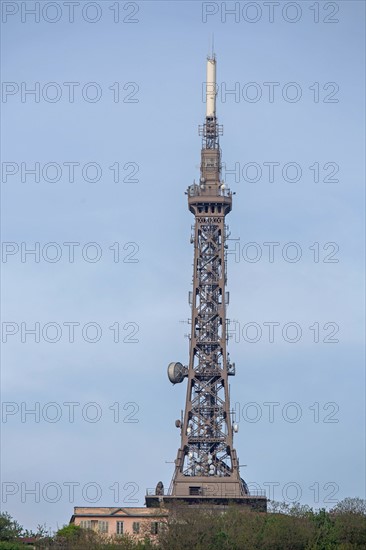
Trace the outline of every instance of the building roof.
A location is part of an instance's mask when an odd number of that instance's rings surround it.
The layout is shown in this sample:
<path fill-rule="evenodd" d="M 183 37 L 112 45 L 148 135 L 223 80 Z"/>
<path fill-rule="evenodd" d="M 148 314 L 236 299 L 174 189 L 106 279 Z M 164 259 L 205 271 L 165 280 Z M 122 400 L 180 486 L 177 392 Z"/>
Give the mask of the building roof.
<path fill-rule="evenodd" d="M 74 507 L 74 513 L 70 519 L 70 523 L 73 523 L 76 517 L 90 518 L 95 517 L 158 517 L 166 517 L 168 514 L 166 510 L 162 510 L 159 508 L 131 507 Z"/>

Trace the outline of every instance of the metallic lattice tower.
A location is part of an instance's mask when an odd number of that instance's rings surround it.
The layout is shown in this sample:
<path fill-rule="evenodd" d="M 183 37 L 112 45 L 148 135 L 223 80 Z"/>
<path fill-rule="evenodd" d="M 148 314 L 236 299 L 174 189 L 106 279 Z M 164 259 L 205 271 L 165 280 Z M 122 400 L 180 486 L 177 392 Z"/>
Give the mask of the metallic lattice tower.
<path fill-rule="evenodd" d="M 233 444 L 233 434 L 238 428 L 231 416 L 230 407 L 228 377 L 235 375 L 235 364 L 230 362 L 226 348 L 228 340 L 226 310 L 229 294 L 225 290 L 227 278 L 226 269 L 226 246 L 227 228 L 224 218 L 232 209 L 232 194 L 221 179 L 221 152 L 219 143 L 222 127 L 218 125 L 216 115 L 216 60 L 214 56 L 207 58 L 206 104 L 206 121 L 199 129 L 202 141 L 200 181 L 188 187 L 188 207 L 195 217 L 194 233 L 191 240 L 194 244 L 193 290 L 189 295 L 192 309 L 189 366 L 184 366 L 180 363 L 171 363 L 168 368 L 168 377 L 173 384 L 181 382 L 187 377 L 188 381 L 184 416 L 175 423 L 181 431 L 181 445 L 178 451 L 173 477 L 167 496 L 160 481 L 153 495 L 145 497 L 147 506 L 156 505 L 159 496 L 159 501 L 212 502 L 222 505 L 232 501 L 248 504 L 266 510 L 266 497 L 250 495 L 247 485 L 240 476 L 238 459 Z"/>

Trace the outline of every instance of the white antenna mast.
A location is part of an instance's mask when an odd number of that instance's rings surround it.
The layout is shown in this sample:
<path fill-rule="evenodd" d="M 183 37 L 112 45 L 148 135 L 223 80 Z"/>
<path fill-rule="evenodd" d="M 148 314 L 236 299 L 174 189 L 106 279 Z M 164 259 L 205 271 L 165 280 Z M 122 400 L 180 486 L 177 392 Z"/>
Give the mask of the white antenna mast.
<path fill-rule="evenodd" d="M 216 118 L 216 58 L 213 52 L 212 57 L 207 57 L 207 67 L 206 90 L 206 117 L 212 118 Z"/>

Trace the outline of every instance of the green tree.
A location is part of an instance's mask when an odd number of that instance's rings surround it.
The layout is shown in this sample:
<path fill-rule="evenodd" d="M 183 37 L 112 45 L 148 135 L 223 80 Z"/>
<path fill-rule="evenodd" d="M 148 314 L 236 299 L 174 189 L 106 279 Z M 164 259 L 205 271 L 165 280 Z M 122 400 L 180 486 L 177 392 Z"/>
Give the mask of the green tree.
<path fill-rule="evenodd" d="M 65 525 L 60 529 L 57 531 L 56 535 L 57 537 L 69 539 L 74 540 L 80 539 L 83 533 L 83 532 L 81 527 L 77 525 L 73 524 L 68 524 L 70 525 Z"/>
<path fill-rule="evenodd" d="M 366 515 L 366 500 L 357 497 L 353 498 L 347 497 L 335 505 L 330 512 L 334 514 L 351 514 Z"/>
<path fill-rule="evenodd" d="M 6 512 L 0 513 L 0 541 L 13 541 L 17 538 L 21 536 L 23 529 L 16 520 L 15 520 Z"/>
<path fill-rule="evenodd" d="M 340 549 L 344 550 L 353 549 L 362 549 L 366 548 L 366 501 L 359 498 L 346 498 L 338 503 L 330 512 L 330 515 L 334 524 L 334 534 Z"/>

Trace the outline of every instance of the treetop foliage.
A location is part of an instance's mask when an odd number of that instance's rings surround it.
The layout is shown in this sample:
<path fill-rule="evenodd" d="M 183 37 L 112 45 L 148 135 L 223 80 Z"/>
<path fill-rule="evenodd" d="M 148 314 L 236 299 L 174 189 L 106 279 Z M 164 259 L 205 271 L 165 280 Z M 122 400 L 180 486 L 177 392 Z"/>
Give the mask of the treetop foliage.
<path fill-rule="evenodd" d="M 269 502 L 268 513 L 257 512 L 233 505 L 223 509 L 204 507 L 176 506 L 170 510 L 169 516 L 156 537 L 151 537 L 147 530 L 143 540 L 131 535 L 109 536 L 72 524 L 64 526 L 52 536 L 46 536 L 45 526 L 39 526 L 36 534 L 26 531 L 7 513 L 0 514 L 0 550 L 17 550 L 26 548 L 21 542 L 21 537 L 33 535 L 36 539 L 36 548 L 46 550 L 106 550 L 110 549 L 131 550 L 349 550 L 366 550 L 366 501 L 359 498 L 346 498 L 328 511 L 324 509 L 314 510 L 306 505 Z"/>

